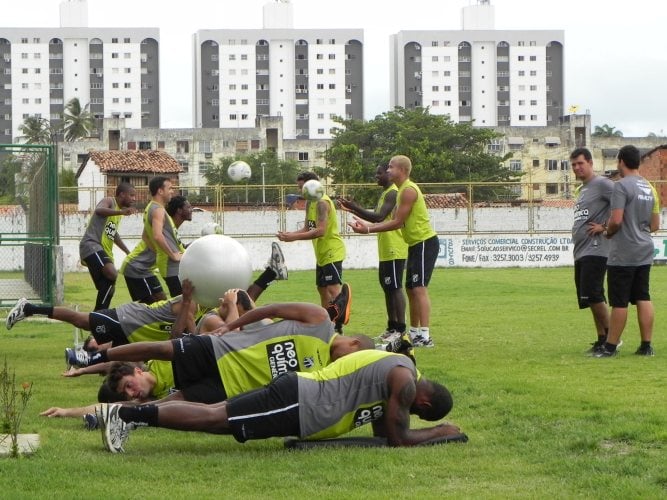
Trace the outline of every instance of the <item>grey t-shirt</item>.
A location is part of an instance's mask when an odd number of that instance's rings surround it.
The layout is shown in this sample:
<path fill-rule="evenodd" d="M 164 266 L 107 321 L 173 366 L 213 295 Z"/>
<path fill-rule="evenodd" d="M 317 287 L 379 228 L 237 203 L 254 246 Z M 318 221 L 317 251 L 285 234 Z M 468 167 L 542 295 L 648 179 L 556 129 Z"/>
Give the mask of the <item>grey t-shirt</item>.
<path fill-rule="evenodd" d="M 650 225 L 654 206 L 658 200 L 655 192 L 647 180 L 638 175 L 629 175 L 615 183 L 614 189 L 611 200 L 611 210 L 618 209 L 624 209 L 623 220 L 620 230 L 610 239 L 610 248 L 608 260 L 608 265 L 619 266 L 636 266 L 652 264 L 654 256 L 654 246 L 650 231 Z"/>
<path fill-rule="evenodd" d="M 574 209 L 574 220 L 572 230 L 572 235 L 574 246 L 573 254 L 575 261 L 585 256 L 596 256 L 607 257 L 609 249 L 608 240 L 600 234 L 592 236 L 587 235 L 588 226 L 590 222 L 605 224 L 609 218 L 610 212 L 609 206 L 614 185 L 610 179 L 596 175 L 590 181 L 579 188 L 576 203 Z"/>

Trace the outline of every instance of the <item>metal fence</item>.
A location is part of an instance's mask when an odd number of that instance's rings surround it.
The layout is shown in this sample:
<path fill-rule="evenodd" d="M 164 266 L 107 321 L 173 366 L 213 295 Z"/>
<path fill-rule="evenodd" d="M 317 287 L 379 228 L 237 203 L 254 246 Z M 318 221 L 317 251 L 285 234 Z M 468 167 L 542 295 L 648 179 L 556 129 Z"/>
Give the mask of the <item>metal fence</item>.
<path fill-rule="evenodd" d="M 42 145 L 0 145 L 0 164 L 5 173 L 9 172 L 5 179 L 13 179 L 14 183 L 4 187 L 7 197 L 15 200 L 15 204 L 2 207 L 2 218 L 3 222 L 0 226 L 0 258 L 4 262 L 14 262 L 13 270 L 0 273 L 0 305 L 7 305 L 14 302 L 18 296 L 53 304 L 56 291 L 56 255 L 59 238 L 58 232 L 57 173 L 53 147 Z"/>

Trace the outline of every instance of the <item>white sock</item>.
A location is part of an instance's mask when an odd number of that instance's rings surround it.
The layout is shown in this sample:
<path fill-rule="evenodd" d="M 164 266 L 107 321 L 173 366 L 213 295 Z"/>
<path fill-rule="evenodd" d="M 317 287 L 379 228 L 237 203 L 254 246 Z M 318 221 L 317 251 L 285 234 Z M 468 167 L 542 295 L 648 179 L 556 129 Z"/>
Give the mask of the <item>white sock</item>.
<path fill-rule="evenodd" d="M 420 334 L 419 327 L 415 327 L 411 326 L 409 329 L 409 333 L 411 340 L 414 340 L 415 337 Z"/>
<path fill-rule="evenodd" d="M 426 340 L 430 339 L 430 336 L 429 327 L 420 327 L 419 330 L 419 334 Z"/>

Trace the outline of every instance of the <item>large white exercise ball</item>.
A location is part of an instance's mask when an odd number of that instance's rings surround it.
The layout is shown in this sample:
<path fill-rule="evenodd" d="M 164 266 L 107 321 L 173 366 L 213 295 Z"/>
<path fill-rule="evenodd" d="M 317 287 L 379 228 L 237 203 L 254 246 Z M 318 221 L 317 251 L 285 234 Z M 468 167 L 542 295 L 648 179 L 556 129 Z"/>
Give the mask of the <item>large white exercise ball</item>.
<path fill-rule="evenodd" d="M 227 172 L 228 176 L 235 182 L 239 182 L 245 180 L 250 179 L 251 175 L 251 168 L 248 163 L 238 160 L 229 165 Z"/>
<path fill-rule="evenodd" d="M 194 299 L 197 303 L 206 307 L 216 307 L 226 291 L 232 288 L 239 288 L 245 290 L 249 285 L 252 273 L 252 267 L 250 258 L 245 248 L 237 241 L 225 235 L 212 234 L 198 238 L 189 245 L 185 251 L 180 262 L 179 271 L 179 278 L 182 282 L 186 279 L 191 281 L 194 287 Z"/>

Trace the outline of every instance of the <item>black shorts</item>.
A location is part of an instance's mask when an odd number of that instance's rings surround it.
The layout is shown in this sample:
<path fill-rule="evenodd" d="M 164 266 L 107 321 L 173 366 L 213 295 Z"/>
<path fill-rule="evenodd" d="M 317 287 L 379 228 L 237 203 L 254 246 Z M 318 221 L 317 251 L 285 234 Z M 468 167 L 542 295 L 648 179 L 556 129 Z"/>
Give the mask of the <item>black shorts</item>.
<path fill-rule="evenodd" d="M 98 344 L 112 342 L 113 347 L 130 343 L 129 342 L 125 333 L 122 328 L 115 309 L 103 309 L 89 313 L 89 317 L 90 331 Z"/>
<path fill-rule="evenodd" d="M 205 335 L 187 335 L 181 338 L 172 340 L 173 351 L 172 368 L 176 388 L 181 391 L 186 401 L 210 404 L 224 401 L 227 397 L 219 372 L 210 337 Z"/>
<path fill-rule="evenodd" d="M 231 433 L 238 442 L 244 442 L 251 439 L 262 439 L 273 437 L 300 436 L 300 428 L 298 394 L 298 382 L 296 373 L 289 372 L 281 375 L 275 379 L 267 386 L 230 398 L 227 402 L 227 416 Z"/>
<path fill-rule="evenodd" d="M 169 293 L 172 298 L 182 294 L 182 286 L 178 276 L 168 276 L 164 278 L 169 290 Z"/>
<path fill-rule="evenodd" d="M 403 275 L 405 268 L 405 259 L 395 259 L 397 260 L 383 261 L 379 262 L 378 275 L 381 286 L 385 292 L 394 290 L 401 289 L 403 285 Z"/>
<path fill-rule="evenodd" d="M 574 262 L 574 278 L 579 308 L 584 309 L 593 304 L 602 303 L 606 302 L 604 286 L 604 280 L 606 269 L 607 258 L 599 256 L 584 256 Z"/>
<path fill-rule="evenodd" d="M 125 276 L 125 280 L 127 285 L 128 290 L 133 301 L 144 301 L 154 295 L 160 293 L 164 293 L 162 286 L 157 276 L 152 276 L 144 278 L 134 278 Z"/>
<path fill-rule="evenodd" d="M 104 250 L 100 250 L 82 259 L 85 264 L 86 265 L 94 283 L 97 285 L 98 281 L 104 278 L 103 269 L 106 264 L 113 264 L 113 260 Z"/>
<path fill-rule="evenodd" d="M 611 307 L 627 308 L 629 303 L 634 305 L 639 301 L 650 301 L 649 284 L 651 265 L 625 267 L 627 266 L 607 266 L 607 283 L 609 294 L 609 302 Z"/>
<path fill-rule="evenodd" d="M 408 252 L 406 276 L 406 288 L 410 289 L 420 287 L 425 287 L 429 284 L 436 262 L 440 247 L 437 235 L 408 248 Z"/>
<path fill-rule="evenodd" d="M 316 287 L 324 287 L 337 284 L 342 284 L 342 261 L 339 261 L 331 263 L 322 266 L 316 266 Z"/>

